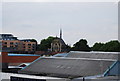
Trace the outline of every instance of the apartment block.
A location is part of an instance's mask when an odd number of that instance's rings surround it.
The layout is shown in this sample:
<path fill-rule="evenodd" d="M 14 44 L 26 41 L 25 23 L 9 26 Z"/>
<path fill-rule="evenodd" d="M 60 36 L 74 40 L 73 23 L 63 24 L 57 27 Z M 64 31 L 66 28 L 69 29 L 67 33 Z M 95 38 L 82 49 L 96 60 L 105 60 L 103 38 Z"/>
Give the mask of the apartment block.
<path fill-rule="evenodd" d="M 33 39 L 28 39 L 20 40 L 16 38 L 18 37 L 15 37 L 11 34 L 0 34 L 0 41 L 1 47 L 1 51 L 5 52 L 9 52 L 16 53 L 14 52 L 19 53 L 34 53 L 36 51 L 36 47 L 37 43 L 33 41 L 31 40 Z"/>

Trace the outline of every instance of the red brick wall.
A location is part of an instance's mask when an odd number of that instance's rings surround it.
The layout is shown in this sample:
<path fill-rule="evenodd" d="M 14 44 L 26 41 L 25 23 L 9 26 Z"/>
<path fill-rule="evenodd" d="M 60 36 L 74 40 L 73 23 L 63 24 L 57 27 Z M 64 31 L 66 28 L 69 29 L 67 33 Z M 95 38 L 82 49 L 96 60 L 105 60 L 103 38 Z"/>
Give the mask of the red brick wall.
<path fill-rule="evenodd" d="M 25 63 L 32 62 L 41 56 L 9 56 L 8 57 L 7 52 L 2 52 L 2 56 L 0 56 L 0 60 L 2 57 L 2 62 L 7 63 Z M 1 59 L 0 61 L 1 63 Z"/>

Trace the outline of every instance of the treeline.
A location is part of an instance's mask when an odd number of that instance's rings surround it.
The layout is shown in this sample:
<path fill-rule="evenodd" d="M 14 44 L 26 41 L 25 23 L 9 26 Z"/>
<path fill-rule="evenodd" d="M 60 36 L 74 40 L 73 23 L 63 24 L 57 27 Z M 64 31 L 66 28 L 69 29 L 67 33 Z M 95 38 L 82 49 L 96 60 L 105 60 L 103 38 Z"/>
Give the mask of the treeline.
<path fill-rule="evenodd" d="M 51 44 L 52 42 L 56 37 L 49 36 L 47 39 L 42 39 L 40 43 L 39 45 L 38 43 L 37 50 L 38 51 L 49 51 L 47 50 L 51 48 Z"/>
<path fill-rule="evenodd" d="M 71 51 L 97 51 L 112 52 L 120 52 L 120 42 L 117 40 L 112 40 L 108 42 L 104 43 L 98 42 L 100 43 L 96 42 L 92 47 L 89 46 L 87 40 L 85 39 L 80 39 L 79 41 L 74 44 L 73 45 L 72 47 L 68 45 L 67 44 L 67 48 Z M 57 37 L 54 37 L 50 36 L 46 39 L 41 40 L 40 44 L 38 44 L 37 49 L 37 51 L 46 51 L 50 49 L 51 47 L 51 42 Z"/>
<path fill-rule="evenodd" d="M 105 43 L 95 43 L 91 49 L 94 51 L 99 51 L 112 52 L 120 52 L 120 42 L 117 40 L 113 40 Z"/>
<path fill-rule="evenodd" d="M 120 42 L 117 40 L 112 40 L 108 42 L 104 43 L 98 42 L 100 43 L 96 43 L 91 47 L 90 48 L 88 44 L 87 46 L 87 40 L 85 39 L 81 39 L 80 41 L 73 45 L 75 46 L 71 48 L 73 49 L 71 50 L 76 51 L 97 51 L 110 52 L 120 52 Z M 74 50 L 74 48 L 75 48 L 75 49 Z"/>

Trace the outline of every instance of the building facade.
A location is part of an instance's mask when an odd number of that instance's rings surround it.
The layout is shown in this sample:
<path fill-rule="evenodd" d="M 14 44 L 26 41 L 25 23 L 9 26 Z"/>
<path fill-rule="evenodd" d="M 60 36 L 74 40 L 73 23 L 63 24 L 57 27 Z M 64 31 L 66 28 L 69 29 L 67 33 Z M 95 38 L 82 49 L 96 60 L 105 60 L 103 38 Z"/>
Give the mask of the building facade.
<path fill-rule="evenodd" d="M 6 52 L 19 53 L 34 53 L 36 51 L 36 47 L 37 43 L 31 40 L 32 39 L 18 40 L 16 36 L 15 38 L 12 34 L 0 34 L 0 41 L 1 47 L 1 51 Z"/>
<path fill-rule="evenodd" d="M 22 51 L 28 53 L 33 53 L 31 52 L 35 53 L 36 49 L 37 43 L 32 41 L 31 39 L 23 39 L 25 40 L 21 40 L 22 46 Z"/>
<path fill-rule="evenodd" d="M 57 38 L 53 40 L 51 44 L 51 50 L 54 52 L 64 52 L 66 48 L 66 45 L 64 41 L 60 38 Z"/>
<path fill-rule="evenodd" d="M 51 51 L 54 52 L 65 52 L 66 50 L 66 45 L 62 38 L 62 30 L 60 30 L 60 37 L 58 38 L 57 36 L 56 39 L 53 40 L 51 44 Z"/>

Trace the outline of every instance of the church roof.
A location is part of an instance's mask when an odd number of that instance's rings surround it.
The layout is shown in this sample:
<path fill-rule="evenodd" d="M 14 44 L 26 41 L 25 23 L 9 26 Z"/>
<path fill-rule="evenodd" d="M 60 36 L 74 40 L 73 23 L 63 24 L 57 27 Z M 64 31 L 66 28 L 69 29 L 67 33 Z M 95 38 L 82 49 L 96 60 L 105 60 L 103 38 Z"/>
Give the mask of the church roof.
<path fill-rule="evenodd" d="M 62 45 L 66 45 L 64 41 L 62 40 L 64 39 L 58 38 L 57 38 L 53 40 L 52 43 L 56 42 L 60 42 Z"/>

